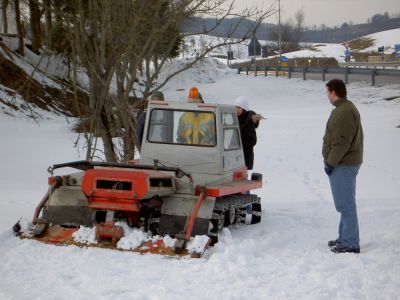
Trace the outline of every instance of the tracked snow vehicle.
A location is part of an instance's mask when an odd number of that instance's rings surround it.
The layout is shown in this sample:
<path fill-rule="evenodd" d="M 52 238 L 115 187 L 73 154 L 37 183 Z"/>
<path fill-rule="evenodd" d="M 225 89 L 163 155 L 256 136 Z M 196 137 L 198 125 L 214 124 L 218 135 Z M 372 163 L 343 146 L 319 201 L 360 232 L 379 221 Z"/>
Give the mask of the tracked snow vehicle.
<path fill-rule="evenodd" d="M 218 241 L 218 233 L 226 226 L 236 223 L 258 223 L 261 219 L 261 205 L 259 196 L 250 193 L 250 190 L 262 187 L 262 175 L 254 172 L 249 181 L 243 154 L 238 121 L 234 106 L 214 104 L 150 101 L 147 110 L 140 161 L 128 163 L 110 163 L 78 161 L 49 166 L 49 190 L 37 207 L 35 211 L 30 234 L 24 236 L 45 242 L 59 244 L 78 244 L 73 238 L 73 234 L 82 226 L 95 228 L 96 242 L 95 246 L 116 248 L 116 244 L 124 235 L 124 229 L 115 222 L 122 221 L 132 227 L 141 227 L 155 235 L 163 236 L 167 235 L 177 239 L 174 246 L 166 247 L 161 241 L 153 241 L 138 250 L 142 252 L 171 253 L 185 253 L 185 244 L 191 237 L 201 235 L 210 237 L 211 244 Z M 77 172 L 61 176 L 54 176 L 55 171 L 64 167 L 76 168 Z M 14 226 L 14 231 L 19 235 L 20 226 Z"/>

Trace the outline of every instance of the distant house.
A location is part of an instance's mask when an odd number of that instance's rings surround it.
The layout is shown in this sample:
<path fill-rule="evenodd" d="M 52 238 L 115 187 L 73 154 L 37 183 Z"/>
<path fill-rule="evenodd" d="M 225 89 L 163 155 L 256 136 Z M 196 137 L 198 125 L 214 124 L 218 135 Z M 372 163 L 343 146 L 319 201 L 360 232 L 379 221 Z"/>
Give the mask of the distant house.
<path fill-rule="evenodd" d="M 261 55 L 261 45 L 256 36 L 253 36 L 248 46 L 248 56 L 257 56 Z"/>

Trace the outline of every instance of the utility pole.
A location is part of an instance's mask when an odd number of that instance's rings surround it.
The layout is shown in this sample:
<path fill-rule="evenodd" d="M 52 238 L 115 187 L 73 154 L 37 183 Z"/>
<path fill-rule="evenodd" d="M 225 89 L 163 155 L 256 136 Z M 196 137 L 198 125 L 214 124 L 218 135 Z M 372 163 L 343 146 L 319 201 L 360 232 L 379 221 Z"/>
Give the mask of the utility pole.
<path fill-rule="evenodd" d="M 278 42 L 279 58 L 279 62 L 281 58 L 281 9 L 280 0 L 278 0 Z"/>

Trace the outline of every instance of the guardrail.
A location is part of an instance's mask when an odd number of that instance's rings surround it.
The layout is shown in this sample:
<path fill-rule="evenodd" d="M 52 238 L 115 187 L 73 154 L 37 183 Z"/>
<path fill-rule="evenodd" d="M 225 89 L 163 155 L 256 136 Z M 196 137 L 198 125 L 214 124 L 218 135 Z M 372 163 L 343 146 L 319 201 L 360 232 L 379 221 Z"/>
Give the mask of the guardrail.
<path fill-rule="evenodd" d="M 326 81 L 326 74 L 339 74 L 344 75 L 344 80 L 346 84 L 349 82 L 349 74 L 355 74 L 370 75 L 372 85 L 374 86 L 376 82 L 376 76 L 395 76 L 400 78 L 400 70 L 392 69 L 376 69 L 378 68 L 371 69 L 353 68 L 347 67 L 341 68 L 305 67 L 301 68 L 297 67 L 278 67 L 262 66 L 254 68 L 255 67 L 245 67 L 243 68 L 239 66 L 237 69 L 239 74 L 245 71 L 247 76 L 250 72 L 254 72 L 254 75 L 257 76 L 259 72 L 263 73 L 266 77 L 269 71 L 275 72 L 275 76 L 278 77 L 282 72 L 286 72 L 289 79 L 293 78 L 292 77 L 292 73 L 302 73 L 303 77 L 303 81 L 307 79 L 307 73 L 320 74 L 322 81 Z"/>
<path fill-rule="evenodd" d="M 394 69 L 400 69 L 400 61 L 398 62 L 351 62 L 339 63 L 339 66 L 342 67 L 362 68 L 372 69 L 377 68 L 387 69 L 385 68 Z"/>

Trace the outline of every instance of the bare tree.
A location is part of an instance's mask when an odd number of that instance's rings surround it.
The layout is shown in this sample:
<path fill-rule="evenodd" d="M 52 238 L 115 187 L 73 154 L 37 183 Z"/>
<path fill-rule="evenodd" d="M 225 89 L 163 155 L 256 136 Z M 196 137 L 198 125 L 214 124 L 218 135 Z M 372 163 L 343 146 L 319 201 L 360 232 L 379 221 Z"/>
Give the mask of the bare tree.
<path fill-rule="evenodd" d="M 136 117 L 132 111 L 132 99 L 145 99 L 151 92 L 164 86 L 171 78 L 189 68 L 205 57 L 208 53 L 221 46 L 238 43 L 247 38 L 272 11 L 245 10 L 239 13 L 232 12 L 234 1 L 222 0 L 213 1 L 205 0 L 122 0 L 118 1 L 100 0 L 73 0 L 71 4 L 71 9 L 66 13 L 62 11 L 59 1 L 54 1 L 54 13 L 56 24 L 64 24 L 69 36 L 74 68 L 83 67 L 89 79 L 90 130 L 86 137 L 87 149 L 87 159 L 92 159 L 95 155 L 98 136 L 102 140 L 105 159 L 109 161 L 124 161 L 134 158 L 135 152 L 134 138 Z M 200 33 L 207 34 L 218 27 L 224 19 L 234 16 L 240 18 L 237 24 L 224 38 L 217 42 L 208 41 L 205 47 L 182 67 L 167 76 L 160 82 L 155 82 L 166 63 L 177 54 L 183 39 L 199 33 L 183 34 L 180 31 L 184 22 L 192 16 L 212 15 L 216 16 L 216 25 Z M 254 21 L 242 39 L 231 39 L 234 33 L 244 18 L 252 18 Z M 135 105 L 142 108 L 146 102 L 136 100 Z M 116 92 L 110 89 L 116 85 Z"/>
<path fill-rule="evenodd" d="M 16 25 L 17 29 L 18 41 L 18 48 L 17 52 L 22 55 L 24 55 L 24 46 L 23 37 L 24 39 L 23 26 L 21 21 L 20 6 L 20 1 L 18 0 L 14 0 L 15 18 Z"/>
<path fill-rule="evenodd" d="M 49 48 L 51 48 L 52 44 L 51 42 L 52 22 L 52 13 L 51 0 L 43 0 L 43 7 L 45 18 L 45 35 L 46 43 Z"/>
<path fill-rule="evenodd" d="M 40 13 L 39 4 L 37 0 L 29 0 L 28 3 L 29 3 L 30 21 L 30 26 L 32 38 L 32 51 L 39 54 L 39 50 L 41 46 L 42 35 L 41 37 Z"/>
<path fill-rule="evenodd" d="M 193 59 L 176 71 L 168 75 L 163 82 L 160 82 L 156 89 L 159 89 L 165 85 L 169 80 L 178 74 L 192 67 L 197 63 L 202 60 L 211 52 L 218 48 L 241 43 L 249 38 L 256 30 L 264 19 L 276 12 L 273 8 L 273 4 L 265 10 L 252 9 L 248 9 L 238 12 L 234 10 L 235 1 L 218 0 L 220 1 L 189 1 L 198 4 L 191 12 L 189 16 L 200 15 L 214 15 L 216 19 L 215 25 L 209 28 L 203 27 L 204 28 L 201 32 L 188 33 L 184 33 L 183 36 L 186 40 L 193 36 L 199 36 L 200 34 L 207 35 L 214 31 L 228 18 L 233 17 L 237 17 L 238 21 L 229 29 L 223 38 L 215 39 L 203 39 L 199 42 L 202 45 L 201 50 Z M 242 23 L 248 19 L 253 19 L 254 21 L 247 29 L 240 39 L 234 38 L 235 34 Z M 166 63 L 167 58 L 160 63 L 160 68 L 153 70 L 154 74 L 158 74 L 161 70 L 162 66 Z M 153 82 L 154 78 L 150 78 L 151 82 Z"/>
<path fill-rule="evenodd" d="M 301 42 L 304 31 L 304 26 L 305 14 L 303 9 L 300 9 L 295 12 L 295 27 L 296 39 L 297 43 L 299 43 Z"/>
<path fill-rule="evenodd" d="M 138 85 L 135 86 L 135 81 L 124 80 L 128 83 L 124 91 L 132 90 L 135 95 L 139 90 L 144 98 L 154 90 L 153 85 L 159 74 L 172 55 L 171 55 L 180 39 L 184 40 L 195 41 L 194 36 L 199 36 L 199 34 L 208 34 L 220 26 L 226 18 L 234 16 L 236 17 L 240 16 L 237 23 L 229 30 L 224 38 L 218 39 L 204 39 L 199 41 L 202 46 L 193 58 L 187 61 L 182 67 L 166 76 L 162 81 L 158 82 L 155 89 L 160 89 L 172 78 L 178 74 L 192 67 L 214 50 L 222 46 L 239 43 L 247 39 L 266 17 L 272 13 L 271 7 L 267 11 L 249 10 L 242 11 L 238 14 L 233 12 L 234 1 L 186 1 L 180 7 L 176 6 L 170 8 L 170 11 L 164 7 L 162 10 L 162 14 L 158 14 L 158 18 L 162 21 L 163 26 L 152 30 L 151 36 L 153 40 L 145 51 L 145 87 L 142 91 Z M 180 34 L 177 29 L 192 16 L 197 15 L 209 15 L 212 13 L 218 16 L 216 24 L 209 29 L 194 33 L 186 33 Z M 247 18 L 252 18 L 255 20 L 241 39 L 232 39 L 233 36 L 241 24 Z M 157 59 L 157 64 L 150 64 L 149 56 Z M 137 71 L 133 68 L 128 76 L 134 78 Z M 117 97 L 126 101 L 129 93 L 125 93 L 123 97 Z M 169 38 L 165 40 L 165 35 L 167 31 L 169 34 Z M 163 35 L 165 41 L 161 46 L 159 41 L 163 39 Z M 131 139 L 129 144 L 134 147 Z M 122 77 L 127 73 L 121 72 Z"/>
<path fill-rule="evenodd" d="M 292 51 L 293 50 L 297 50 L 298 44 L 295 39 L 293 33 L 294 32 L 293 25 L 290 21 L 286 21 L 286 22 L 281 24 L 280 35 L 281 33 L 281 50 L 284 52 Z M 278 41 L 278 29 L 276 28 L 270 32 L 269 37 L 271 40 Z"/>
<path fill-rule="evenodd" d="M 3 0 L 2 3 L 2 12 L 3 28 L 3 32 L 4 34 L 8 34 L 8 26 L 7 9 L 9 1 L 7 0 Z"/>

